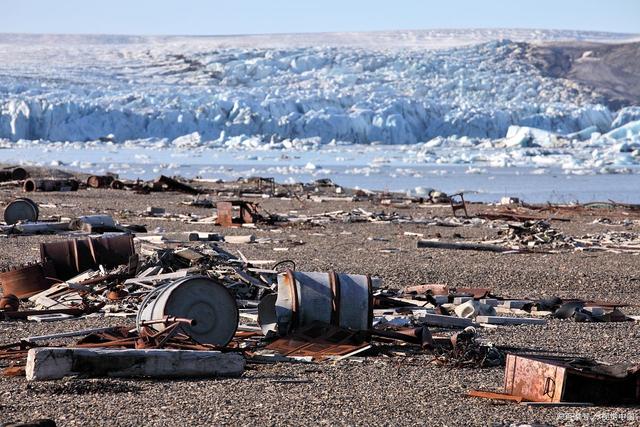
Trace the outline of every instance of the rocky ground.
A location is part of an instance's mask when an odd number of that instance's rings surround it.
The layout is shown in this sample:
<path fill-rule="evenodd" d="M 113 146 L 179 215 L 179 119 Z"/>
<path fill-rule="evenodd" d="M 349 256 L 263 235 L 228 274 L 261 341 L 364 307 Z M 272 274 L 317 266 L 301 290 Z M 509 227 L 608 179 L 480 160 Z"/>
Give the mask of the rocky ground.
<path fill-rule="evenodd" d="M 504 368 L 458 369 L 434 365 L 429 354 L 408 357 L 376 355 L 330 364 L 250 364 L 245 374 L 237 379 L 174 381 L 79 379 L 28 384 L 23 378 L 0 377 L 0 421 L 23 421 L 43 417 L 55 419 L 58 425 L 168 425 L 185 426 L 226 424 L 239 425 L 505 425 L 534 423 L 554 425 L 639 425 L 640 407 L 532 408 L 464 396 L 469 389 L 501 389 Z M 276 260 L 293 259 L 299 270 L 365 273 L 382 277 L 385 285 L 392 288 L 429 283 L 491 288 L 496 295 L 515 298 L 553 296 L 604 300 L 631 304 L 622 310 L 628 314 L 640 314 L 640 258 L 633 254 L 573 251 L 549 254 L 498 254 L 486 252 L 416 249 L 416 237 L 404 235 L 406 231 L 453 240 L 497 238 L 497 230 L 486 225 L 475 227 L 441 227 L 411 224 L 333 223 L 323 226 L 262 227 L 249 231 L 257 236 L 283 240 L 277 244 L 223 245 L 229 251 L 241 250 L 248 259 Z M 480 330 L 481 336 L 499 344 L 591 357 L 608 362 L 640 363 L 640 329 L 637 323 L 578 323 L 568 320 L 552 320 L 546 325 L 507 327 Z M 248 234 L 247 229 L 231 229 L 173 221 L 140 219 L 136 214 L 149 206 L 164 207 L 168 212 L 210 215 L 214 212 L 181 204 L 188 196 L 175 193 L 136 194 L 111 190 L 84 190 L 73 193 L 39 193 L 28 196 L 39 203 L 57 206 L 41 208 L 41 216 L 107 213 L 124 223 L 145 223 L 150 231 L 159 228 L 167 232 L 204 231 L 226 234 Z M 640 214 L 627 214 L 622 210 L 593 209 L 580 213 L 570 213 L 571 222 L 551 222 L 554 227 L 571 236 L 614 230 L 640 232 L 639 221 L 627 226 L 592 224 L 598 218 L 639 220 Z M 20 322 L 0 322 L 0 342 L 12 342 L 22 337 L 126 322 L 116 318 L 93 318 L 43 324 Z M 358 203 L 265 199 L 259 202 L 269 212 L 315 213 L 360 207 L 372 212 L 395 209 L 366 202 Z M 64 238 L 59 236 L 0 237 L 0 268 L 38 259 L 40 241 Z M 413 207 L 397 210 L 417 218 L 450 215 L 447 208 Z M 6 202 L 22 194 L 13 189 L 0 190 L 0 200 Z M 288 252 L 274 251 L 274 247 L 288 247 Z M 481 205 L 473 205 L 472 211 L 487 209 Z M 394 253 L 380 252 L 390 248 L 400 249 Z"/>
<path fill-rule="evenodd" d="M 604 96 L 606 105 L 613 109 L 617 109 L 629 105 L 636 105 L 640 100 L 640 78 L 637 72 L 640 62 L 640 43 L 622 43 L 618 44 L 575 42 L 551 42 L 547 43 L 529 45 L 528 51 L 532 61 L 545 75 L 558 78 L 563 78 L 592 88 L 599 94 Z"/>

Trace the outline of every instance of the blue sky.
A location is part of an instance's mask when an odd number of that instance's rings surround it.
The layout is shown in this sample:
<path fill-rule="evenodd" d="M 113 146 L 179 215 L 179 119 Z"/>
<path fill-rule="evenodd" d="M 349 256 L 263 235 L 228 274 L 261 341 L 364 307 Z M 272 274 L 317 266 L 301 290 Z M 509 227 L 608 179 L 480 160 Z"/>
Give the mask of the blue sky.
<path fill-rule="evenodd" d="M 435 1 L 405 0 L 238 0 L 234 1 L 200 0 L 17 0 L 0 0 L 0 32 L 41 33 L 173 34 L 205 35 L 384 30 L 446 28 L 517 28 L 572 29 L 640 33 L 640 0 L 439 0 Z"/>

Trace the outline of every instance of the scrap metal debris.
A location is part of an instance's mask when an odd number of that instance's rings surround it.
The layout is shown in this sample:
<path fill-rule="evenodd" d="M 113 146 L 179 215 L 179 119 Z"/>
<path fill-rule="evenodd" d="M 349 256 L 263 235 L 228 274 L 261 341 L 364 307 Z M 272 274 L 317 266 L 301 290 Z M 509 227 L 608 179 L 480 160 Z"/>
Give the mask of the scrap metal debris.
<path fill-rule="evenodd" d="M 534 356 L 507 354 L 504 378 L 504 391 L 500 393 L 472 392 L 470 396 L 504 400 L 552 403 L 596 404 L 601 405 L 626 404 L 640 404 L 640 366 L 611 365 L 584 358 L 576 358 L 557 356 Z"/>
<path fill-rule="evenodd" d="M 292 260 L 252 260 L 224 249 L 222 243 L 280 243 L 282 252 L 292 245 L 305 244 L 292 235 L 284 239 L 263 238 L 259 234 L 229 235 L 188 231 L 184 240 L 169 239 L 161 229 L 146 235 L 143 227 L 119 224 L 112 216 L 94 212 L 74 218 L 42 221 L 37 204 L 28 199 L 16 199 L 5 208 L 5 234 L 53 231 L 80 237 L 40 243 L 40 262 L 16 267 L 0 272 L 0 320 L 53 321 L 77 317 L 122 317 L 122 326 L 30 337 L 0 345 L 0 358 L 4 375 L 25 375 L 30 380 L 56 379 L 66 376 L 143 376 L 148 377 L 241 375 L 246 363 L 305 362 L 337 361 L 357 356 L 427 354 L 432 362 L 453 368 L 487 368 L 505 366 L 505 392 L 471 392 L 476 396 L 538 402 L 623 403 L 638 401 L 640 367 L 625 370 L 580 359 L 545 358 L 529 350 L 496 345 L 482 337 L 483 328 L 505 328 L 525 324 L 545 324 L 550 319 L 581 322 L 617 322 L 633 320 L 622 312 L 623 304 L 556 297 L 512 299 L 485 288 L 458 287 L 441 283 L 410 284 L 401 287 L 383 286 L 381 278 L 360 274 L 298 271 Z M 404 231 L 402 235 L 420 238 L 417 247 L 527 253 L 575 250 L 640 251 L 640 237 L 631 231 L 613 231 L 576 237 L 551 227 L 551 219 L 525 213 L 523 203 L 512 209 L 478 213 L 462 194 L 447 195 L 433 190 L 425 200 L 402 195 L 343 188 L 326 179 L 309 184 L 278 185 L 272 178 L 250 177 L 205 190 L 164 175 L 152 182 L 124 182 L 111 175 L 87 177 L 86 187 L 97 189 L 115 188 L 140 192 L 179 191 L 196 197 L 183 203 L 203 209 L 197 214 L 172 213 L 170 208 L 151 206 L 143 212 L 122 211 L 122 216 L 234 227 L 264 227 L 278 233 L 285 226 L 321 226 L 331 223 L 415 224 L 420 226 L 497 228 L 499 239 L 463 242 L 459 232 L 454 243 L 424 238 L 424 233 Z M 303 215 L 295 211 L 273 214 L 240 197 L 286 197 L 298 203 L 366 200 L 372 206 Z M 411 203 L 451 206 L 453 217 L 406 214 L 401 207 Z M 26 180 L 23 185 L 31 191 L 58 191 L 72 187 L 73 179 Z M 386 238 L 368 237 L 366 242 L 387 242 Z"/>

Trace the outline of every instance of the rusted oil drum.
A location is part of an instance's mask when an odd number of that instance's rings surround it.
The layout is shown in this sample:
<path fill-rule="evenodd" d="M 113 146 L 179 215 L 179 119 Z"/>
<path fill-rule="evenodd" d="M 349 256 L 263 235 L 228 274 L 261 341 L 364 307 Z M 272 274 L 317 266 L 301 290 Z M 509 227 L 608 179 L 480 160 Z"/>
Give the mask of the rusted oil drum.
<path fill-rule="evenodd" d="M 29 179 L 24 182 L 23 191 L 28 192 L 41 191 L 45 192 L 64 191 L 77 191 L 79 187 L 79 182 L 74 179 Z"/>
<path fill-rule="evenodd" d="M 137 318 L 137 323 L 139 330 L 141 321 L 156 320 L 169 316 L 191 319 L 195 321 L 193 325 L 182 325 L 182 331 L 200 343 L 224 346 L 231 341 L 237 329 L 239 318 L 239 311 L 235 300 L 225 286 L 216 281 L 204 276 L 189 276 L 154 290 L 146 297 L 140 307 Z M 165 329 L 165 324 L 159 323 L 151 326 L 160 332 Z"/>
<path fill-rule="evenodd" d="M 279 334 L 285 334 L 291 330 L 316 322 L 320 322 L 354 330 L 366 330 L 370 328 L 372 323 L 372 284 L 371 277 L 366 275 L 355 275 L 331 272 L 300 272 L 288 271 L 278 275 L 278 296 L 275 304 L 275 308 Z"/>
<path fill-rule="evenodd" d="M 95 175 L 88 178 L 86 183 L 88 187 L 95 188 L 108 188 L 116 178 L 108 175 L 100 176 Z"/>
<path fill-rule="evenodd" d="M 11 175 L 13 180 L 16 180 L 21 181 L 27 179 L 29 175 L 27 171 L 24 168 L 18 167 L 11 170 Z"/>
<path fill-rule="evenodd" d="M 9 181 L 13 180 L 14 181 L 20 181 L 25 180 L 28 176 L 28 172 L 24 168 L 18 167 L 17 168 L 0 170 L 0 182 Z"/>
<path fill-rule="evenodd" d="M 0 283 L 4 295 L 12 294 L 19 298 L 27 298 L 51 287 L 53 282 L 47 279 L 49 267 L 41 264 L 34 264 L 0 273 Z"/>
<path fill-rule="evenodd" d="M 111 189 L 120 190 L 124 189 L 125 186 L 123 182 L 119 180 L 115 179 L 110 183 L 110 187 Z"/>
<path fill-rule="evenodd" d="M 17 198 L 6 206 L 4 213 L 4 220 L 8 225 L 12 225 L 22 221 L 34 222 L 38 220 L 39 214 L 39 209 L 37 204 L 30 199 L 26 198 Z"/>

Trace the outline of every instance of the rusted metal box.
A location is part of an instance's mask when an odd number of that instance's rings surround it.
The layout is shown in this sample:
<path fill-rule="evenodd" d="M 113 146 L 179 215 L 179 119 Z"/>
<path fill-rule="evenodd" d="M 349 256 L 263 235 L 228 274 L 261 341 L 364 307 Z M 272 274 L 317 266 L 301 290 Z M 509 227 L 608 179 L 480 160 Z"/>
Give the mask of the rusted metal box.
<path fill-rule="evenodd" d="M 565 368 L 542 361 L 516 356 L 509 354 L 507 358 L 505 372 L 504 385 L 506 393 L 523 397 L 528 400 L 539 402 L 560 402 L 561 400 L 565 377 Z"/>
<path fill-rule="evenodd" d="M 636 403 L 640 402 L 640 367 L 627 368 L 616 365 L 606 365 L 584 359 L 523 357 L 511 354 L 507 356 L 504 381 L 505 393 L 516 396 L 520 396 L 527 400 L 537 402 L 587 402 L 597 404 L 605 404 Z"/>

